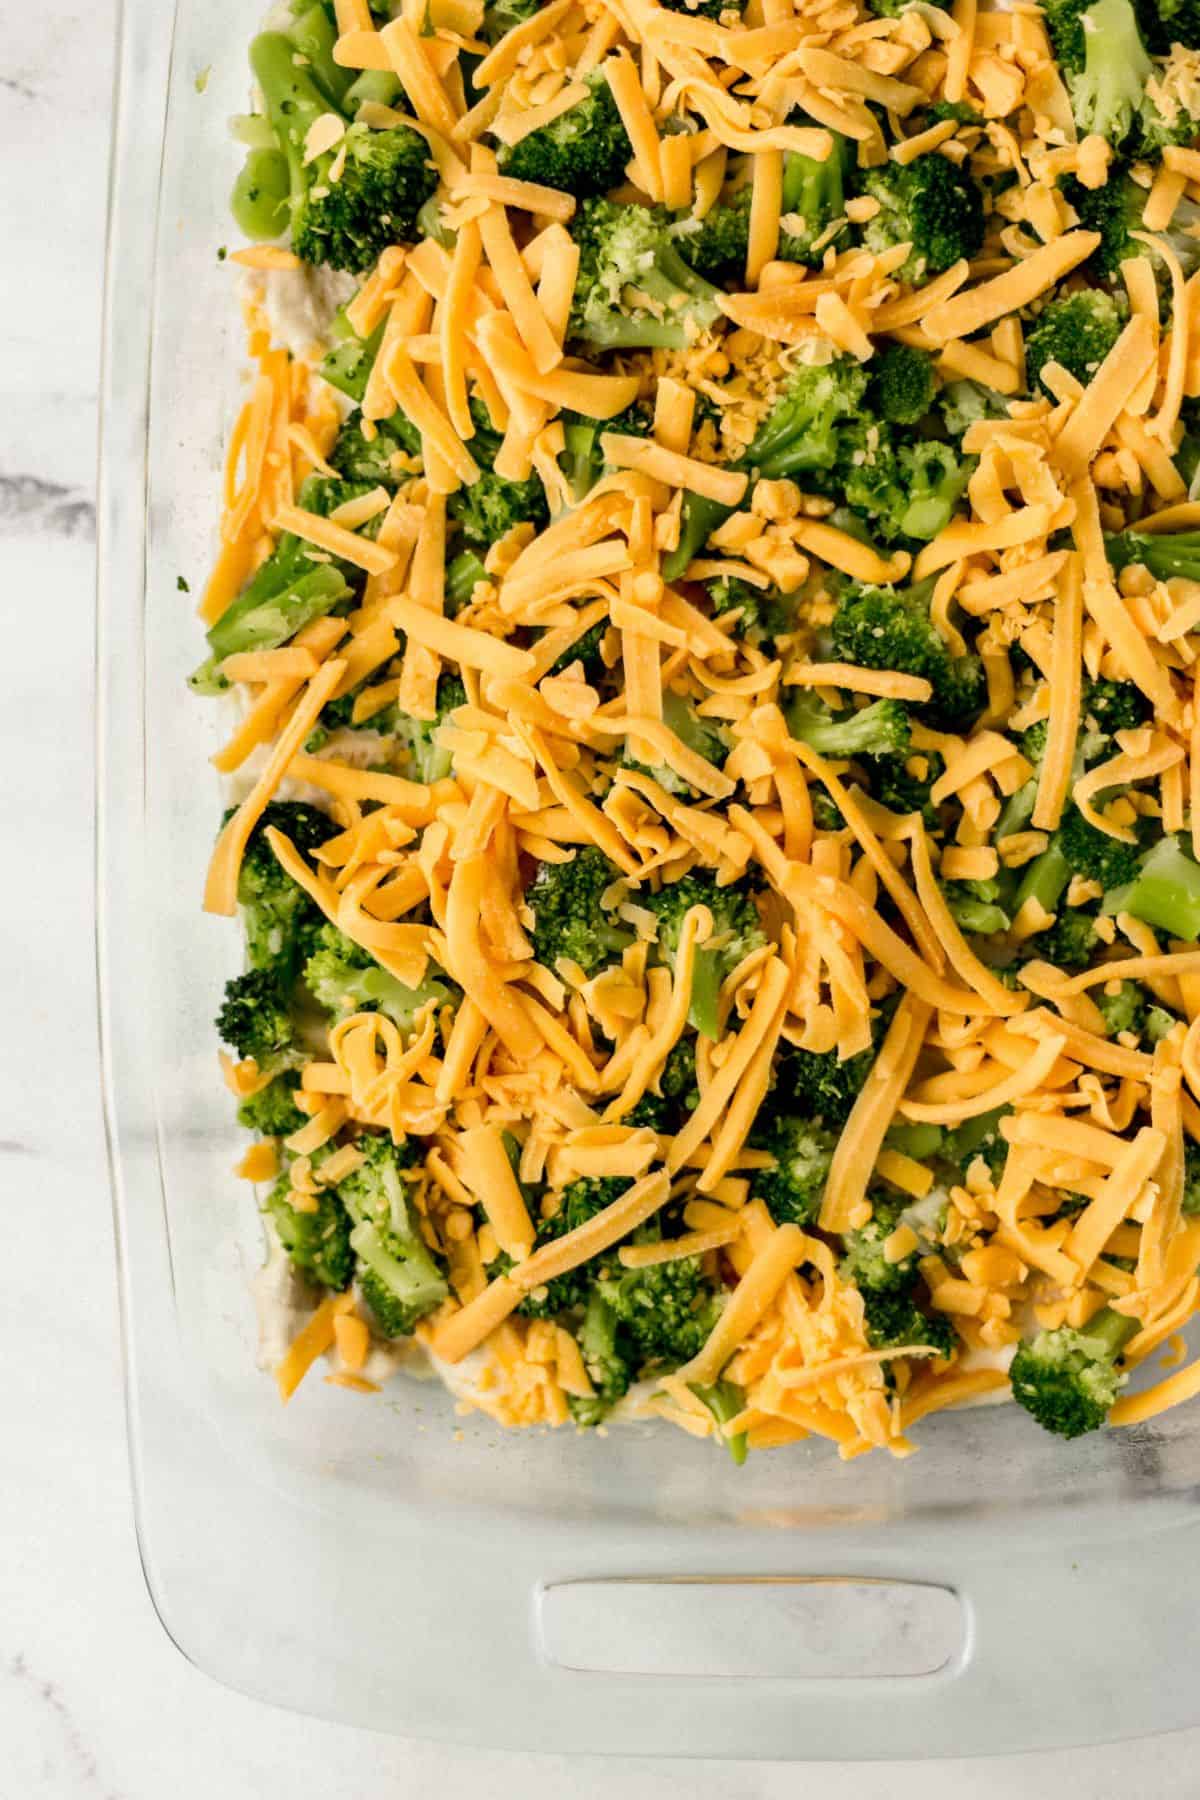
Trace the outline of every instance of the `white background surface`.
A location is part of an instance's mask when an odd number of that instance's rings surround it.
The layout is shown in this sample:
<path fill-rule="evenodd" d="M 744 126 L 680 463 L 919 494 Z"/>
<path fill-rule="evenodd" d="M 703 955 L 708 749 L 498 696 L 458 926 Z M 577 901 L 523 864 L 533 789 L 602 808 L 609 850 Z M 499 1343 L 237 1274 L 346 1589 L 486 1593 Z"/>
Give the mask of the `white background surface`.
<path fill-rule="evenodd" d="M 113 6 L 4 1 L 0 99 L 0 586 L 8 695 L 0 712 L 0 987 L 10 1028 L 0 1035 L 0 1187 L 4 1209 L 5 1372 L 0 1387 L 0 1800 L 275 1800 L 355 1800 L 367 1794 L 650 1800 L 774 1800 L 818 1787 L 823 1800 L 992 1799 L 1162 1800 L 1200 1794 L 1200 1731 L 1109 1749 L 958 1764 L 785 1766 L 492 1756 L 375 1737 L 279 1713 L 219 1688 L 186 1664 L 160 1630 L 142 1583 L 131 1523 L 109 1214 L 98 1099 L 93 997 L 91 891 L 93 455 Z"/>

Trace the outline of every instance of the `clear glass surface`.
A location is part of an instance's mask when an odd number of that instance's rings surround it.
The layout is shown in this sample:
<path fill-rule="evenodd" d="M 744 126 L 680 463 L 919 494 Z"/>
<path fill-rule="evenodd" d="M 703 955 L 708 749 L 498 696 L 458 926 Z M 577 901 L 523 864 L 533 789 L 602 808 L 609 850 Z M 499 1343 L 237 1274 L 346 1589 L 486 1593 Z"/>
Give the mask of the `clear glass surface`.
<path fill-rule="evenodd" d="M 530 1746 L 772 1756 L 930 1755 L 1032 1747 L 1193 1723 L 1200 1706 L 1163 1672 L 1196 1608 L 1194 1492 L 1200 1473 L 1200 1406 L 1062 1447 L 1008 1407 L 933 1418 L 920 1427 L 921 1454 L 900 1463 L 879 1455 L 844 1464 L 820 1442 L 752 1457 L 742 1469 L 667 1427 L 505 1435 L 479 1417 L 461 1419 L 438 1386 L 400 1377 L 371 1403 L 310 1378 L 286 1410 L 255 1363 L 256 1331 L 249 1284 L 263 1253 L 252 1191 L 232 1174 L 239 1136 L 216 1068 L 212 1013 L 239 950 L 232 925 L 203 915 L 199 899 L 220 801 L 209 758 L 221 725 L 182 685 L 202 643 L 194 605 L 214 549 L 223 445 L 242 392 L 238 274 L 216 254 L 234 239 L 224 200 L 238 163 L 226 121 L 246 104 L 245 46 L 254 14 L 231 0 L 126 0 L 114 174 L 101 505 L 99 835 L 101 1008 L 140 1543 L 153 1597 L 180 1646 L 219 1678 L 281 1702 L 384 1728 Z M 633 1679 L 550 1667 L 539 1644 L 539 1595 L 544 1585 L 582 1578 L 701 1576 L 881 1575 L 946 1583 L 964 1596 L 970 1623 L 966 1652 L 938 1675 L 889 1681 Z"/>

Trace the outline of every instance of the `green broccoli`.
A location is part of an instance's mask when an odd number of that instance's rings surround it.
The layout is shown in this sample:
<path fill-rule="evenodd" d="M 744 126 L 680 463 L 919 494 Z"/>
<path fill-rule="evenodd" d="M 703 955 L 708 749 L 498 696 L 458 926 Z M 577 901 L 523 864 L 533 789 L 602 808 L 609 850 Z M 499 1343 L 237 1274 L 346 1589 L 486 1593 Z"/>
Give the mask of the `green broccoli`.
<path fill-rule="evenodd" d="M 942 1360 L 949 1360 L 955 1353 L 957 1338 L 950 1320 L 942 1314 L 928 1315 L 918 1306 L 910 1289 L 895 1291 L 868 1291 L 863 1292 L 865 1329 L 868 1342 L 873 1348 L 897 1348 L 910 1345 L 932 1346 Z"/>
<path fill-rule="evenodd" d="M 1184 1189 L 1181 1207 L 1184 1215 L 1191 1218 L 1200 1214 L 1200 1145 L 1190 1138 L 1185 1142 L 1184 1163 Z"/>
<path fill-rule="evenodd" d="M 402 1030 L 410 1029 L 418 1012 L 431 1002 L 438 1007 L 452 998 L 447 984 L 430 976 L 417 988 L 409 987 L 382 968 L 374 958 L 332 924 L 326 923 L 317 932 L 312 953 L 304 966 L 303 980 L 320 1007 L 336 1019 L 361 1011 L 377 1011 L 386 1015 Z"/>
<path fill-rule="evenodd" d="M 292 1204 L 290 1178 L 285 1172 L 275 1183 L 266 1202 L 265 1210 L 272 1222 L 281 1244 L 296 1268 L 325 1288 L 341 1291 L 347 1287 L 353 1273 L 354 1254 L 351 1248 L 351 1223 L 335 1189 L 317 1188 L 314 1210 L 299 1210 Z"/>
<path fill-rule="evenodd" d="M 665 1363 L 676 1367 L 691 1360 L 704 1344 L 723 1308 L 723 1295 L 704 1276 L 700 1257 L 693 1256 L 630 1270 L 611 1265 L 597 1282 L 598 1290 L 612 1309 L 619 1324 L 624 1327 L 639 1363 Z M 658 1226 L 643 1227 L 635 1236 L 634 1242 L 656 1242 L 662 1237 Z"/>
<path fill-rule="evenodd" d="M 355 1143 L 365 1159 L 338 1184 L 337 1194 L 353 1225 L 348 1242 L 356 1259 L 355 1270 L 362 1294 L 384 1337 L 408 1336 L 417 1322 L 440 1305 L 450 1292 L 433 1254 L 423 1238 L 409 1191 L 414 1148 L 408 1142 L 398 1145 L 384 1134 L 365 1134 Z"/>
<path fill-rule="evenodd" d="M 840 245 L 848 234 L 845 206 L 852 167 L 851 145 L 842 135 L 834 132 L 832 153 L 822 162 L 794 150 L 784 154 L 781 200 L 781 225 L 777 253 L 780 260 L 817 266 L 827 248 Z M 793 121 L 802 121 L 807 117 L 799 110 Z"/>
<path fill-rule="evenodd" d="M 382 342 L 385 327 L 382 323 L 365 339 L 358 337 L 342 311 L 336 315 L 331 331 L 332 344 L 321 362 L 319 372 L 324 380 L 356 405 L 361 405 L 372 370 Z M 397 414 L 395 422 L 402 421 L 405 433 L 412 431 L 403 414 Z M 419 451 L 419 434 L 416 434 L 416 446 Z"/>
<path fill-rule="evenodd" d="M 1137 0 L 1138 19 L 1147 46 L 1156 54 L 1165 55 L 1176 43 L 1187 49 L 1200 48 L 1200 4 L 1195 0 Z"/>
<path fill-rule="evenodd" d="M 1097 0 L 1078 15 L 1077 32 L 1071 30 L 1071 58 L 1061 60 L 1067 79 L 1075 121 L 1081 135 L 1100 135 L 1117 151 L 1129 135 L 1153 67 L 1143 44 L 1131 0 Z M 1075 57 L 1075 45 L 1081 40 L 1083 53 L 1082 68 Z"/>
<path fill-rule="evenodd" d="M 239 1059 L 253 1059 L 261 1072 L 280 1070 L 289 1066 L 297 1055 L 296 1033 L 286 994 L 275 971 L 264 968 L 252 968 L 226 982 L 222 1004 L 215 1022 L 219 1037 L 234 1050 Z"/>
<path fill-rule="evenodd" d="M 328 463 L 348 482 L 361 483 L 368 487 L 384 486 L 394 492 L 398 484 L 398 473 L 393 463 L 396 456 L 419 457 L 421 449 L 420 435 L 400 411 L 392 419 L 376 422 L 374 438 L 364 437 L 360 418 L 354 415 L 344 424 L 328 454 Z"/>
<path fill-rule="evenodd" d="M 721 1380 L 712 1385 L 689 1384 L 692 1392 L 701 1400 L 712 1414 L 719 1428 L 719 1435 L 735 1465 L 744 1465 L 747 1453 L 747 1438 L 743 1431 L 728 1436 L 724 1428 L 745 1408 L 745 1392 L 733 1381 Z"/>
<path fill-rule="evenodd" d="M 585 1368 L 596 1391 L 592 1397 L 571 1397 L 568 1406 L 575 1423 L 582 1427 L 592 1427 L 600 1423 L 628 1390 L 632 1377 L 629 1356 L 629 1348 L 614 1309 L 597 1286 L 589 1294 L 583 1320 L 578 1333 L 578 1342 Z"/>
<path fill-rule="evenodd" d="M 1087 966 L 1098 942 L 1093 915 L 1082 909 L 1067 909 L 1063 908 L 1051 926 L 1027 940 L 1024 947 L 1036 958 L 1050 963 L 1064 970 L 1078 970 Z"/>
<path fill-rule="evenodd" d="M 460 487 L 448 501 L 447 512 L 468 544 L 485 550 L 518 524 L 529 523 L 539 532 L 549 519 L 545 490 L 536 472 L 522 479 L 511 479 L 497 475 L 493 465 L 503 439 L 493 425 L 485 404 L 473 399 L 470 408 L 475 428 L 468 447 L 481 472 L 473 485 Z"/>
<path fill-rule="evenodd" d="M 852 358 L 845 357 L 823 366 L 797 365 L 745 452 L 733 466 L 769 480 L 833 471 L 839 459 L 842 429 L 860 416 L 869 379 L 865 369 Z M 679 579 L 732 509 L 688 491 L 684 497 L 678 546 L 664 558 L 663 573 L 668 581 Z"/>
<path fill-rule="evenodd" d="M 933 689 L 932 699 L 916 712 L 940 728 L 959 729 L 971 721 L 985 705 L 987 680 L 977 656 L 953 657 L 930 618 L 928 609 L 933 583 L 929 580 L 908 589 L 854 585 L 841 599 L 830 630 L 834 655 L 861 667 L 905 673 L 928 679 Z"/>
<path fill-rule="evenodd" d="M 836 478 L 847 505 L 870 520 L 873 534 L 889 542 L 898 538 L 927 541 L 938 535 L 949 522 L 970 475 L 972 463 L 963 460 L 951 445 L 927 438 L 897 444 L 887 427 L 865 418 L 843 433 Z"/>
<path fill-rule="evenodd" d="M 1072 873 L 1097 881 L 1107 891 L 1132 881 L 1138 873 L 1139 850 L 1137 845 L 1125 843 L 1090 825 L 1075 806 L 1067 805 L 1055 837 Z"/>
<path fill-rule="evenodd" d="M 603 617 L 571 644 L 554 662 L 548 672 L 551 677 L 561 674 L 578 661 L 582 666 L 585 679 L 594 685 L 603 681 L 608 671 L 603 659 L 602 649 L 610 627 L 609 619 Z"/>
<path fill-rule="evenodd" d="M 714 287 L 688 267 L 669 232 L 670 216 L 666 211 L 594 198 L 583 201 L 570 227 L 581 254 L 567 334 L 599 349 L 683 348 L 721 316 Z"/>
<path fill-rule="evenodd" d="M 785 713 L 790 734 L 822 755 L 838 758 L 853 758 L 861 755 L 880 756 L 906 756 L 909 749 L 911 726 L 906 708 L 898 700 L 880 699 L 856 711 L 835 715 L 808 690 L 802 689 Z"/>
<path fill-rule="evenodd" d="M 471 603 L 476 587 L 491 580 L 483 563 L 474 551 L 462 551 L 449 562 L 445 571 L 444 593 L 447 613 L 453 616 Z"/>
<path fill-rule="evenodd" d="M 1152 719 L 1153 711 L 1152 704 L 1133 682 L 1106 679 L 1085 682 L 1082 703 L 1082 711 L 1085 723 L 1092 725 L 1096 731 L 1110 738 L 1119 731 L 1136 728 Z M 1097 755 L 1109 754 L 1107 746 L 1095 746 Z"/>
<path fill-rule="evenodd" d="M 577 1228 L 618 1200 L 631 1184 L 627 1179 L 619 1177 L 584 1178 L 569 1183 L 562 1191 L 558 1211 L 537 1221 L 536 1242 L 538 1247 L 558 1239 Z M 524 1297 L 517 1310 L 525 1317 L 551 1318 L 588 1308 L 598 1272 L 593 1262 L 588 1262 L 551 1279 L 544 1287 L 534 1289 Z M 586 1347 L 582 1345 L 586 1366 L 588 1358 Z"/>
<path fill-rule="evenodd" d="M 755 1141 L 776 1159 L 773 1168 L 754 1170 L 751 1179 L 751 1195 L 765 1204 L 776 1223 L 812 1224 L 818 1218 L 832 1159 L 834 1140 L 830 1133 L 806 1119 L 777 1111 L 770 1095 L 755 1124 Z"/>
<path fill-rule="evenodd" d="M 1165 834 L 1138 863 L 1136 846 L 1123 845 L 1106 838 L 1105 844 L 1112 844 L 1114 854 L 1108 867 L 1113 879 L 1105 882 L 1106 892 L 1101 910 L 1110 916 L 1125 912 L 1169 934 L 1173 938 L 1193 943 L 1200 939 L 1200 866 L 1190 857 L 1179 838 Z"/>
<path fill-rule="evenodd" d="M 498 160 L 501 173 L 509 177 L 550 186 L 582 198 L 605 194 L 620 182 L 633 150 L 604 72 L 596 68 L 586 78 L 588 95 L 555 119 L 522 137 L 515 145 L 499 147 Z"/>
<path fill-rule="evenodd" d="M 866 758 L 863 765 L 868 777 L 871 793 L 878 803 L 899 814 L 919 813 L 928 829 L 935 830 L 939 823 L 939 812 L 930 799 L 932 786 L 944 771 L 944 759 L 935 752 L 922 752 L 919 760 L 926 766 L 923 774 L 913 772 L 909 765 L 917 759 L 903 756 L 881 756 Z"/>
<path fill-rule="evenodd" d="M 300 1077 L 296 1070 L 289 1070 L 276 1075 L 267 1085 L 245 1099 L 238 1108 L 237 1119 L 242 1126 L 265 1137 L 286 1137 L 301 1129 L 308 1120 L 294 1104 L 294 1096 L 298 1088 Z"/>
<path fill-rule="evenodd" d="M 1140 1038 L 1144 1027 L 1147 1008 L 1144 990 L 1136 981 L 1118 980 L 1112 983 L 1092 991 L 1091 997 L 1101 1013 L 1109 1034 L 1117 1036 L 1128 1032 Z M 1109 993 L 1108 985 L 1114 986 L 1114 991 Z"/>
<path fill-rule="evenodd" d="M 1031 1342 L 1019 1345 L 1010 1368 L 1013 1397 L 1047 1431 L 1069 1439 L 1100 1428 L 1127 1377 L 1116 1367 L 1122 1350 L 1139 1328 L 1139 1322 L 1105 1308 L 1080 1330 L 1064 1326 L 1040 1332 Z"/>
<path fill-rule="evenodd" d="M 249 59 L 279 146 L 279 161 L 268 181 L 260 153 L 255 160 L 254 197 L 242 179 L 235 190 L 234 209 L 238 224 L 252 237 L 277 237 L 284 223 L 290 227 L 292 248 L 303 261 L 361 273 L 372 267 L 385 247 L 414 238 L 416 214 L 438 184 L 424 138 L 403 124 L 376 131 L 360 123 L 349 123 L 334 148 L 306 162 L 306 138 L 316 121 L 334 110 L 292 36 L 269 30 L 253 40 Z M 281 218 L 282 163 L 289 181 L 286 218 Z"/>
<path fill-rule="evenodd" d="M 486 42 L 495 45 L 510 30 L 536 16 L 542 0 L 493 0 L 485 9 L 482 34 Z"/>
<path fill-rule="evenodd" d="M 318 808 L 301 802 L 272 802 L 267 805 L 247 841 L 239 873 L 237 896 L 242 912 L 250 968 L 272 971 L 288 990 L 305 957 L 322 916 L 302 888 L 283 869 L 268 841 L 267 830 L 276 829 L 291 840 L 298 852 L 306 858 L 339 830 L 332 819 Z"/>
<path fill-rule="evenodd" d="M 698 276 L 710 282 L 743 281 L 747 259 L 752 188 L 748 185 L 739 188 L 727 201 L 718 202 L 699 220 L 687 214 L 679 220 L 674 230 L 674 239 L 689 268 Z"/>
<path fill-rule="evenodd" d="M 717 1038 L 719 1021 L 718 1004 L 720 988 L 725 978 L 748 953 L 766 942 L 752 891 L 742 882 L 719 886 L 711 873 L 697 869 L 651 895 L 639 895 L 639 904 L 654 913 L 658 924 L 658 947 L 666 962 L 673 967 L 684 917 L 693 906 L 705 906 L 711 915 L 716 946 L 697 948 L 694 953 L 689 1020 L 695 1030 L 711 1039 Z"/>
<path fill-rule="evenodd" d="M 773 587 L 758 587 L 737 576 L 720 576 L 705 584 L 715 617 L 736 612 L 739 621 L 731 636 L 758 646 L 776 639 L 794 629 L 796 621 L 794 599 Z"/>
<path fill-rule="evenodd" d="M 627 436 L 650 436 L 654 416 L 648 406 L 636 402 L 611 420 L 601 420 L 573 412 L 563 413 L 564 447 L 559 463 L 568 479 L 575 502 L 583 500 L 607 468 L 600 442 L 605 433 Z"/>
<path fill-rule="evenodd" d="M 1000 904 L 1001 890 L 999 882 L 993 878 L 986 880 L 946 882 L 943 887 L 943 894 L 952 917 L 961 930 L 969 935 L 994 936 L 1007 931 L 1010 921 L 1008 915 Z"/>
<path fill-rule="evenodd" d="M 603 905 L 603 895 L 619 877 L 620 871 L 593 845 L 579 848 L 569 862 L 540 864 L 524 897 L 534 916 L 532 939 L 535 959 L 551 970 L 562 956 L 578 964 L 589 978 L 615 959 L 633 942 L 633 931 L 619 925 Z"/>
<path fill-rule="evenodd" d="M 397 714 L 397 736 L 410 761 L 414 780 L 429 785 L 450 776 L 452 765 L 451 753 L 437 741 L 437 732 L 455 710 L 466 703 L 466 690 L 457 676 L 444 674 L 439 677 L 436 693 L 436 717 L 432 720 L 418 720 L 406 714 Z"/>
<path fill-rule="evenodd" d="M 878 202 L 879 210 L 866 224 L 862 233 L 865 246 L 877 255 L 903 242 L 911 245 L 910 255 L 897 273 L 898 278 L 915 286 L 951 267 L 958 259 L 975 257 L 982 247 L 984 226 L 982 195 L 967 170 L 935 151 L 918 156 L 906 164 L 889 162 L 863 173 L 862 192 Z"/>
<path fill-rule="evenodd" d="M 894 343 L 886 346 L 872 364 L 868 400 L 878 417 L 890 424 L 909 426 L 919 423 L 931 411 L 936 385 L 932 358 L 924 352 L 904 344 Z"/>
<path fill-rule="evenodd" d="M 872 1196 L 873 1217 L 864 1225 L 843 1235 L 843 1257 L 839 1270 L 842 1280 L 860 1289 L 878 1293 L 891 1293 L 910 1288 L 916 1273 L 916 1251 L 897 1261 L 888 1261 L 883 1248 L 900 1223 L 901 1207 L 877 1194 Z"/>
<path fill-rule="evenodd" d="M 830 1127 L 844 1125 L 868 1076 L 891 1013 L 881 1011 L 873 1022 L 873 1046 L 849 1058 L 839 1058 L 837 1050 L 811 1051 L 789 1046 L 777 1060 L 774 1085 L 770 1098 L 776 1110 Z"/>
<path fill-rule="evenodd" d="M 1147 192 L 1121 166 L 1114 166 L 1104 187 L 1089 190 L 1071 176 L 1063 182 L 1063 190 L 1078 215 L 1082 227 L 1100 233 L 1101 243 L 1086 267 L 1115 285 L 1120 278 L 1120 266 L 1123 261 L 1148 254 L 1146 246 L 1130 234 L 1141 230 Z M 1200 264 L 1200 242 L 1194 232 L 1200 217 L 1200 206 L 1185 196 L 1178 204 L 1165 235 L 1187 276 Z"/>
<path fill-rule="evenodd" d="M 1105 546 L 1108 559 L 1113 569 L 1118 572 L 1131 565 L 1142 565 L 1158 580 L 1164 582 L 1176 577 L 1200 581 L 1200 531 L 1144 532 L 1130 529 L 1105 538 Z"/>
<path fill-rule="evenodd" d="M 1041 371 L 1047 363 L 1056 362 L 1082 383 L 1086 385 L 1115 344 L 1121 329 L 1121 316 L 1113 297 L 1100 289 L 1082 289 L 1071 295 L 1052 301 L 1044 308 L 1026 339 L 1027 386 L 1034 392 L 1039 384 L 1050 398 L 1054 397 L 1041 380 Z"/>
<path fill-rule="evenodd" d="M 670 689 L 662 696 L 662 720 L 687 748 L 717 769 L 722 768 L 728 753 L 728 743 L 725 732 L 718 721 L 702 716 L 690 699 Z M 690 784 L 668 764 L 644 765 L 625 755 L 626 766 L 645 769 L 666 791 L 685 797 L 694 797 L 694 791 Z"/>
<path fill-rule="evenodd" d="M 1005 396 L 974 381 L 964 379 L 951 382 L 938 391 L 936 405 L 948 434 L 959 440 L 972 425 L 981 421 L 1009 417 L 1009 401 Z"/>

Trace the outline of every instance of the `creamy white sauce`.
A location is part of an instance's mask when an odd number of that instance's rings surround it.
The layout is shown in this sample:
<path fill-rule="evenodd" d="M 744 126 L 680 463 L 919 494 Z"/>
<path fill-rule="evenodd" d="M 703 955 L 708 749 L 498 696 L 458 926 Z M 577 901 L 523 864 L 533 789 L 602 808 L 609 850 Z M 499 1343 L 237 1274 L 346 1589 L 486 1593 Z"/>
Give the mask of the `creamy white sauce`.
<path fill-rule="evenodd" d="M 298 269 L 279 269 L 252 272 L 253 286 L 264 290 L 263 304 L 273 342 L 288 349 L 295 358 L 313 363 L 323 354 L 334 316 L 354 293 L 358 285 L 353 276 L 326 268 L 304 266 Z"/>

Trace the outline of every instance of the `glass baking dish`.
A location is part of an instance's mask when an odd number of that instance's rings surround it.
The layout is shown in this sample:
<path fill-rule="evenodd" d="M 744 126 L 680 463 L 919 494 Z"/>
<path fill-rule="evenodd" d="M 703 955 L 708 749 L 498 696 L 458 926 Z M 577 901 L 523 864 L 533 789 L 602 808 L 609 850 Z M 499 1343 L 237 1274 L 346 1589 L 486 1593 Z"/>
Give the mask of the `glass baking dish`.
<path fill-rule="evenodd" d="M 219 726 L 182 686 L 201 639 L 192 600 L 213 548 L 222 446 L 238 396 L 242 342 L 233 275 L 217 256 L 232 229 L 224 205 L 235 162 L 226 119 L 246 103 L 245 42 L 253 21 L 235 0 L 127 0 L 122 30 L 109 259 L 100 518 L 98 840 L 100 1003 L 138 1532 L 148 1585 L 166 1629 L 194 1662 L 233 1686 L 282 1704 L 377 1728 L 540 1749 L 808 1758 L 948 1755 L 1026 1749 L 1182 1727 L 1200 1718 L 1188 1656 L 1200 1590 L 1195 1491 L 1200 1475 L 1200 1406 L 1064 1448 L 1004 1406 L 927 1420 L 919 1457 L 841 1462 L 813 1443 L 753 1457 L 743 1469 L 664 1426 L 506 1436 L 480 1418 L 460 1420 L 440 1388 L 400 1378 L 373 1402 L 310 1380 L 285 1411 L 256 1363 L 250 1279 L 262 1256 L 253 1196 L 231 1173 L 236 1151 L 231 1106 L 214 1070 L 213 1001 L 238 952 L 233 931 L 198 905 L 220 797 L 206 764 Z"/>

